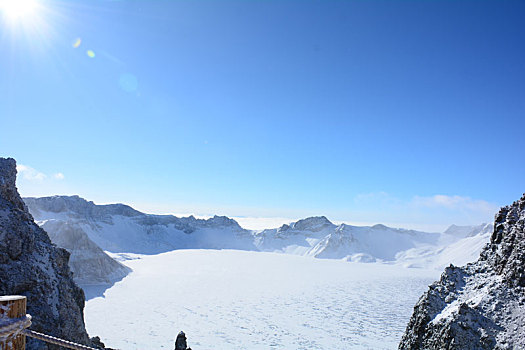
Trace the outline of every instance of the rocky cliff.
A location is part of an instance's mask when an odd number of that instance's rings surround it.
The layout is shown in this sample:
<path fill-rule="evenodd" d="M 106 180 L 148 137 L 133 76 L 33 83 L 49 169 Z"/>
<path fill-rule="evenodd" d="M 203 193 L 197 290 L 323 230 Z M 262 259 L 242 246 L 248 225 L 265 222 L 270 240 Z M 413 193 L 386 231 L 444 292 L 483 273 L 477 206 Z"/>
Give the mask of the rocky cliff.
<path fill-rule="evenodd" d="M 27 297 L 28 312 L 34 317 L 31 329 L 88 345 L 90 341 L 86 332 L 83 319 L 84 295 L 82 291 L 74 282 L 68 265 L 69 253 L 65 250 L 57 247 L 52 244 L 46 232 L 35 223 L 19 195 L 15 186 L 16 174 L 16 163 L 14 159 L 8 158 L 0 158 L 0 295 L 23 295 Z M 26 349 L 32 350 L 41 349 L 56 349 L 56 347 L 28 338 Z"/>
<path fill-rule="evenodd" d="M 99 284 L 110 284 L 120 280 L 126 276 L 132 270 L 109 256 L 91 240 L 79 224 L 72 222 L 61 220 L 48 220 L 39 224 L 48 234 L 53 243 L 62 248 L 66 249 L 70 254 L 69 265 L 72 271 L 75 282 L 80 285 Z"/>
<path fill-rule="evenodd" d="M 521 199 L 506 207 L 502 208 L 496 216 L 493 232 L 489 243 L 481 252 L 479 260 L 463 267 L 447 267 L 440 280 L 431 285 L 427 293 L 422 296 L 416 305 L 398 349 L 525 349 L 525 194 Z"/>

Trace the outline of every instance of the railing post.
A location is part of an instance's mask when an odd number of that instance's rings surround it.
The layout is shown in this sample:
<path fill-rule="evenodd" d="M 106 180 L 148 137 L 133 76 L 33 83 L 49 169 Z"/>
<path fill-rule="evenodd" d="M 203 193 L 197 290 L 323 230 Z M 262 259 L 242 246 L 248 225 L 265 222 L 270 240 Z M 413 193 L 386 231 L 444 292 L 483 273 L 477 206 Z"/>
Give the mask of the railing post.
<path fill-rule="evenodd" d="M 24 317 L 26 314 L 26 296 L 0 296 L 0 317 L 15 318 Z M 4 342 L 0 342 L 0 350 L 25 350 L 25 335 L 19 333 L 15 338 L 11 338 Z"/>

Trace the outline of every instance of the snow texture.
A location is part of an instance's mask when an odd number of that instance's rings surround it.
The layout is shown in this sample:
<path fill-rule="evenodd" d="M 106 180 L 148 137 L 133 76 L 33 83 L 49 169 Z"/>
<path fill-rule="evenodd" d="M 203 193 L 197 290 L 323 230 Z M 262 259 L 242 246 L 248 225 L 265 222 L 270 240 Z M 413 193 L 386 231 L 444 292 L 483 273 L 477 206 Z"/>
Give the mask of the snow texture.
<path fill-rule="evenodd" d="M 174 340 L 179 330 L 184 330 L 188 338 L 188 345 L 195 349 L 391 349 L 396 347 L 417 298 L 436 275 L 436 270 L 410 269 L 399 266 L 374 263 L 365 264 L 273 253 L 227 250 L 179 250 L 158 255 L 136 256 L 124 263 L 134 270 L 125 278 L 106 291 L 104 296 L 88 300 L 85 313 L 87 327 L 90 333 L 99 334 L 107 346 L 124 349 L 172 349 Z"/>
<path fill-rule="evenodd" d="M 180 249 L 228 249 L 251 250 L 309 256 L 327 259 L 340 259 L 356 262 L 384 262 L 401 264 L 408 267 L 434 268 L 440 270 L 451 263 L 460 264 L 475 260 L 484 244 L 488 242 L 492 226 L 486 225 L 462 227 L 452 226 L 443 234 L 393 228 L 382 225 L 362 227 L 343 224 L 334 226 L 325 216 L 307 218 L 276 229 L 253 231 L 241 228 L 235 220 L 219 216 L 206 220 L 189 217 L 180 218 L 170 215 L 155 215 L 145 214 L 123 204 L 97 205 L 76 196 L 55 196 L 39 198 L 25 198 L 25 202 L 36 219 L 45 222 L 65 222 L 77 231 L 82 231 L 96 244 L 104 250 L 117 253 L 155 254 Z M 74 258 L 77 252 L 69 246 L 64 246 L 55 231 L 49 233 L 58 245 L 70 250 Z M 87 284 L 90 278 L 79 272 L 75 277 Z M 50 224 L 49 231 L 54 231 Z"/>
<path fill-rule="evenodd" d="M 141 213 L 124 204 L 96 205 L 77 196 L 56 196 L 40 198 L 26 198 L 25 203 L 58 244 L 68 248 L 85 269 L 74 268 L 88 298 L 86 317 L 89 330 L 101 335 L 103 341 L 114 347 L 129 349 L 155 346 L 159 348 L 171 346 L 171 340 L 180 329 L 186 331 L 194 348 L 255 348 L 340 349 L 363 348 L 384 349 L 396 347 L 410 313 L 410 307 L 436 272 L 451 263 L 460 264 L 476 260 L 482 247 L 489 241 L 493 226 L 489 224 L 468 227 L 452 226 L 443 233 L 430 233 L 376 225 L 369 227 L 333 224 L 325 217 L 311 217 L 274 229 L 255 231 L 243 229 L 232 219 L 217 216 L 207 220 Z M 465 307 L 459 304 L 448 309 L 436 322 L 463 311 Z M 111 262 L 97 245 L 126 266 L 125 271 L 117 261 Z M 105 279 L 113 282 L 102 287 L 88 284 L 99 283 Z M 110 285 L 128 272 L 128 268 L 134 271 L 120 282 Z M 113 271 L 121 273 L 116 278 Z"/>
<path fill-rule="evenodd" d="M 525 194 L 520 200 L 500 210 L 496 217 L 489 245 L 484 248 L 478 260 L 463 267 L 447 267 L 440 280 L 432 284 L 429 289 L 419 300 L 398 349 L 525 349 Z"/>

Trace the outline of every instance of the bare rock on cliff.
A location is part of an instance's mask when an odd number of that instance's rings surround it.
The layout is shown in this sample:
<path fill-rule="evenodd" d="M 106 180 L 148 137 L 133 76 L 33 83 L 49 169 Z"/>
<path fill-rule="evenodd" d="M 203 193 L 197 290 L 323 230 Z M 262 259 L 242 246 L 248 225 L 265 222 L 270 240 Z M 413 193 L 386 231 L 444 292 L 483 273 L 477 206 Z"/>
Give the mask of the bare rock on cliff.
<path fill-rule="evenodd" d="M 85 327 L 83 318 L 84 298 L 83 291 L 74 283 L 71 272 L 68 266 L 69 254 L 66 250 L 57 247 L 52 244 L 46 232 L 35 223 L 19 195 L 15 186 L 16 176 L 16 163 L 14 159 L 8 158 L 0 158 L 0 295 L 23 295 L 27 297 L 27 312 L 31 314 L 33 318 L 31 329 L 58 337 L 85 344 L 90 343 Z M 26 349 L 30 350 L 43 349 L 55 349 L 59 347 L 28 338 Z"/>
<path fill-rule="evenodd" d="M 494 227 L 490 242 L 483 250 L 478 261 L 462 267 L 451 266 L 445 269 L 440 280 L 431 285 L 427 293 L 422 296 L 416 305 L 398 349 L 525 349 L 525 194 L 521 199 L 506 207 L 502 208 L 496 216 Z"/>

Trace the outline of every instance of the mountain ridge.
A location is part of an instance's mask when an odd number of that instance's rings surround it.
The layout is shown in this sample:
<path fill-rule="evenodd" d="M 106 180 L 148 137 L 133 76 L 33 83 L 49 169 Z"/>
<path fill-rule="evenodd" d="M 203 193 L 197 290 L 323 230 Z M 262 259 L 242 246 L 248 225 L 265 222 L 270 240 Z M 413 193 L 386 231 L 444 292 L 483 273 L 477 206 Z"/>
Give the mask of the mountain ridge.
<path fill-rule="evenodd" d="M 104 250 L 116 253 L 154 254 L 177 249 L 235 249 L 285 253 L 311 256 L 319 258 L 342 259 L 349 261 L 371 262 L 378 261 L 403 264 L 415 267 L 425 267 L 421 261 L 416 262 L 420 250 L 425 250 L 424 254 L 440 254 L 444 246 L 441 242 L 447 237 L 447 244 L 473 235 L 476 249 L 473 254 L 479 252 L 481 242 L 489 238 L 475 235 L 477 231 L 471 227 L 451 226 L 450 230 L 467 230 L 470 234 L 443 234 L 398 228 L 392 228 L 379 223 L 373 226 L 354 226 L 346 224 L 336 225 L 324 216 L 313 216 L 282 225 L 278 228 L 259 230 L 248 230 L 243 228 L 233 219 L 223 216 L 217 216 L 207 219 L 197 219 L 192 216 L 179 218 L 173 215 L 160 215 L 143 213 L 123 204 L 113 204 L 97 205 L 78 196 L 54 196 L 38 198 L 31 197 L 24 199 L 29 209 L 37 219 L 43 223 L 52 220 L 66 221 L 84 231 L 89 238 Z M 411 255 L 401 254 L 413 250 Z M 68 202 L 73 206 L 70 210 Z"/>
<path fill-rule="evenodd" d="M 84 298 L 84 293 L 73 281 L 72 274 L 68 266 L 69 254 L 66 250 L 59 248 L 52 244 L 46 232 L 35 223 L 33 218 L 19 195 L 15 184 L 16 180 L 16 161 L 11 158 L 0 158 L 0 295 L 23 295 L 27 297 L 27 312 L 32 315 L 33 320 L 32 329 L 37 331 L 84 344 L 90 344 L 90 340 L 86 332 L 83 318 Z M 56 349 L 55 345 L 50 345 L 31 338 L 27 340 L 26 349 L 31 350 Z"/>
<path fill-rule="evenodd" d="M 458 267 L 451 265 L 445 269 L 439 281 L 434 282 L 418 301 L 399 346 L 402 350 L 421 349 L 463 349 L 467 350 L 490 349 L 525 349 L 525 272 L 525 193 L 519 200 L 501 209 L 496 216 L 489 243 L 482 250 L 477 261 Z"/>

